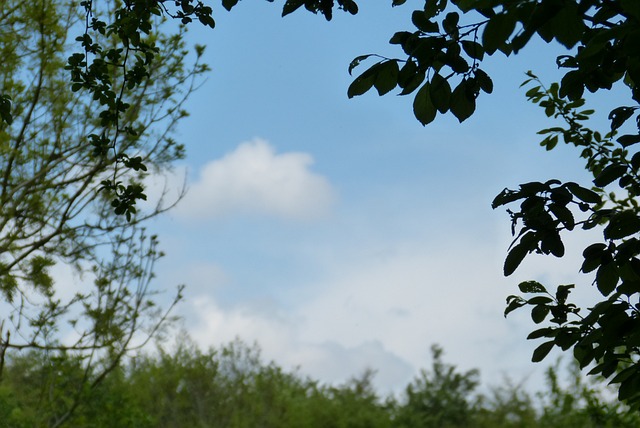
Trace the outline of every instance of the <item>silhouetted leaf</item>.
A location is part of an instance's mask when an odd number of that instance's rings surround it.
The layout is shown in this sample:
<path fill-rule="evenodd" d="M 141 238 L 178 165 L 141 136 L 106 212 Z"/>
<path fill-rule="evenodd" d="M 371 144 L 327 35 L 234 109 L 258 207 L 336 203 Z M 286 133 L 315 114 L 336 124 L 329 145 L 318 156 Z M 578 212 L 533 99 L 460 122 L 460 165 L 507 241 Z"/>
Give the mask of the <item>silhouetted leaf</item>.
<path fill-rule="evenodd" d="M 490 19 L 485 28 L 482 37 L 484 49 L 488 54 L 492 54 L 506 42 L 509 37 L 513 32 L 515 28 L 515 19 L 511 15 L 504 13 L 496 15 Z"/>
<path fill-rule="evenodd" d="M 463 79 L 453 91 L 450 98 L 450 110 L 459 121 L 462 122 L 472 115 L 475 110 L 475 99 L 468 97 L 467 86 L 467 81 Z"/>
<path fill-rule="evenodd" d="M 232 8 L 237 4 L 239 0 L 222 0 L 222 4 L 223 6 L 227 11 L 231 11 Z"/>
<path fill-rule="evenodd" d="M 366 55 L 362 55 L 357 57 L 352 60 L 348 68 L 348 71 L 351 76 L 353 70 L 354 69 L 364 60 L 370 57 L 373 54 L 368 54 Z"/>
<path fill-rule="evenodd" d="M 611 164 L 604 168 L 600 173 L 594 180 L 594 184 L 599 187 L 604 187 L 618 179 L 627 172 L 627 166 L 620 164 Z"/>
<path fill-rule="evenodd" d="M 573 2 L 567 2 L 557 15 L 547 24 L 553 27 L 553 33 L 557 41 L 566 47 L 571 48 L 582 39 L 586 27 L 579 12 L 577 3 Z"/>
<path fill-rule="evenodd" d="M 602 202 L 602 200 L 599 194 L 589 189 L 582 187 L 575 183 L 570 182 L 565 184 L 565 187 L 573 194 L 578 198 L 584 202 L 589 203 L 598 204 Z"/>
<path fill-rule="evenodd" d="M 532 362 L 539 362 L 543 360 L 549 353 L 552 349 L 554 345 L 554 341 L 549 341 L 542 344 L 535 349 L 532 356 Z"/>
<path fill-rule="evenodd" d="M 556 333 L 554 329 L 546 327 L 547 328 L 542 328 L 534 331 L 530 333 L 527 337 L 528 340 L 537 339 L 543 337 L 554 337 Z"/>
<path fill-rule="evenodd" d="M 625 148 L 634 144 L 637 144 L 640 140 L 640 134 L 628 134 L 620 137 L 615 140 L 619 143 Z"/>
<path fill-rule="evenodd" d="M 299 8 L 305 3 L 304 0 L 287 0 L 283 7 L 282 15 L 283 17 L 293 12 Z"/>
<path fill-rule="evenodd" d="M 350 98 L 361 95 L 365 93 L 373 87 L 375 80 L 376 64 L 364 72 L 353 81 L 349 87 L 347 93 L 348 97 Z"/>
<path fill-rule="evenodd" d="M 622 239 L 626 237 L 640 232 L 640 219 L 636 213 L 630 210 L 626 210 L 613 215 L 604 231 L 604 236 L 608 239 Z"/>
<path fill-rule="evenodd" d="M 602 294 L 603 296 L 607 296 L 613 292 L 619 280 L 619 276 L 618 274 L 617 267 L 614 262 L 612 262 L 601 265 L 597 272 L 596 277 L 596 284 L 598 289 Z"/>
<path fill-rule="evenodd" d="M 399 69 L 396 61 L 391 60 L 383 62 L 377 67 L 374 82 L 374 86 L 378 92 L 379 95 L 381 96 L 389 92 L 397 86 Z"/>
<path fill-rule="evenodd" d="M 546 305 L 553 302 L 553 298 L 546 296 L 536 296 L 527 300 L 527 303 L 531 305 Z"/>
<path fill-rule="evenodd" d="M 482 60 L 484 56 L 484 50 L 482 46 L 478 43 L 474 41 L 468 40 L 462 40 L 461 45 L 466 54 L 473 59 Z"/>
<path fill-rule="evenodd" d="M 611 130 L 614 131 L 621 127 L 633 114 L 636 108 L 623 106 L 613 109 L 610 113 L 608 118 L 611 122 Z"/>
<path fill-rule="evenodd" d="M 436 116 L 436 108 L 431 99 L 430 82 L 426 82 L 417 93 L 414 99 L 413 106 L 415 117 L 424 125 L 432 122 Z"/>
<path fill-rule="evenodd" d="M 522 299 L 517 296 L 508 296 L 511 297 L 507 299 L 508 304 L 504 312 L 504 316 L 507 317 L 508 314 L 517 309 L 526 305 L 526 301 Z"/>
<path fill-rule="evenodd" d="M 520 283 L 518 286 L 521 292 L 526 293 L 546 293 L 547 291 L 545 287 L 540 283 L 536 281 L 531 280 L 529 281 L 525 281 Z"/>
<path fill-rule="evenodd" d="M 477 68 L 474 72 L 476 78 L 480 87 L 485 93 L 490 94 L 493 92 L 493 82 L 489 76 L 481 69 Z"/>
<path fill-rule="evenodd" d="M 547 316 L 548 315 L 550 310 L 548 306 L 542 305 L 537 305 L 532 308 L 531 315 L 532 320 L 537 324 L 541 323 Z"/>
<path fill-rule="evenodd" d="M 430 83 L 430 91 L 431 99 L 434 105 L 440 113 L 446 113 L 449 109 L 451 93 L 451 89 L 449 84 L 447 80 L 437 73 L 433 77 Z"/>

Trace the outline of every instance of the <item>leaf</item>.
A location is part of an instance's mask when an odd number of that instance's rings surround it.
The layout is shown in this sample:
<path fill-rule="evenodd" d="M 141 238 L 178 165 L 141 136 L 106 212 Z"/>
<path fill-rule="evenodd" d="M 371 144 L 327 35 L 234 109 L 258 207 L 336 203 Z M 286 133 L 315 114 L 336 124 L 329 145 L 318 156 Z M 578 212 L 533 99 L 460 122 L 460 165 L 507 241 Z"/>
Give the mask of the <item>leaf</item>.
<path fill-rule="evenodd" d="M 554 345 L 554 341 L 549 341 L 542 344 L 535 349 L 532 356 L 532 362 L 539 362 L 543 360 L 549 353 L 552 349 Z"/>
<path fill-rule="evenodd" d="M 636 373 L 629 376 L 624 380 L 621 383 L 618 390 L 618 399 L 621 401 L 627 400 L 633 397 L 638 395 L 640 390 L 640 372 L 639 374 L 636 366 L 631 366 L 636 368 Z"/>
<path fill-rule="evenodd" d="M 442 26 L 444 30 L 447 34 L 452 35 L 455 37 L 458 33 L 459 14 L 456 12 L 449 12 L 446 16 L 442 22 Z"/>
<path fill-rule="evenodd" d="M 621 127 L 633 114 L 636 108 L 632 107 L 621 106 L 612 110 L 609 114 L 608 118 L 611 122 L 611 131 L 614 131 Z"/>
<path fill-rule="evenodd" d="M 576 2 L 566 2 L 565 5 L 551 21 L 545 26 L 553 31 L 553 32 L 557 41 L 567 48 L 571 48 L 581 41 L 586 27 L 583 21 Z"/>
<path fill-rule="evenodd" d="M 348 98 L 361 95 L 365 93 L 373 87 L 375 80 L 375 76 L 372 71 L 371 71 L 373 67 L 364 72 L 353 81 L 349 87 L 347 92 Z"/>
<path fill-rule="evenodd" d="M 565 252 L 565 248 L 559 234 L 556 230 L 550 230 L 543 235 L 540 246 L 542 251 L 546 254 L 550 253 L 557 257 L 563 257 Z"/>
<path fill-rule="evenodd" d="M 627 166 L 622 164 L 613 164 L 604 168 L 593 181 L 597 187 L 604 187 L 621 177 L 627 172 Z"/>
<path fill-rule="evenodd" d="M 207 14 L 201 15 L 198 15 L 199 22 L 208 27 L 211 28 L 215 28 L 215 22 L 212 16 Z"/>
<path fill-rule="evenodd" d="M 527 337 L 528 340 L 537 339 L 543 337 L 554 337 L 556 334 L 556 330 L 552 329 L 553 328 L 545 327 L 547 328 L 542 328 L 534 331 L 530 333 Z"/>
<path fill-rule="evenodd" d="M 433 17 L 442 11 L 443 11 L 447 4 L 447 0 L 426 0 L 424 7 L 424 12 L 426 16 L 430 18 Z"/>
<path fill-rule="evenodd" d="M 626 237 L 640 232 L 640 219 L 636 213 L 631 210 L 626 210 L 613 215 L 604 231 L 604 237 L 608 239 L 622 239 Z"/>
<path fill-rule="evenodd" d="M 282 15 L 283 17 L 293 12 L 302 6 L 306 2 L 303 0 L 287 0 L 283 7 Z"/>
<path fill-rule="evenodd" d="M 599 204 L 603 202 L 599 194 L 589 189 L 582 187 L 577 184 L 572 182 L 565 183 L 565 186 L 571 193 L 584 202 L 588 203 Z"/>
<path fill-rule="evenodd" d="M 594 356 L 593 348 L 589 345 L 581 344 L 580 343 L 573 347 L 573 354 L 581 369 L 583 369 L 593 360 Z"/>
<path fill-rule="evenodd" d="M 619 143 L 625 148 L 637 143 L 640 142 L 640 134 L 628 134 L 620 137 L 616 140 Z"/>
<path fill-rule="evenodd" d="M 596 284 L 598 289 L 603 296 L 607 296 L 612 293 L 615 289 L 619 280 L 619 276 L 616 264 L 613 262 L 609 262 L 611 263 L 602 264 L 599 268 L 596 274 Z"/>
<path fill-rule="evenodd" d="M 374 86 L 380 96 L 384 95 L 392 90 L 397 86 L 399 69 L 397 62 L 394 59 L 380 63 L 378 67 L 377 66 L 374 82 Z"/>
<path fill-rule="evenodd" d="M 492 80 L 487 73 L 482 70 L 477 68 L 474 72 L 476 78 L 478 82 L 480 87 L 485 93 L 490 94 L 493 92 L 494 85 Z"/>
<path fill-rule="evenodd" d="M 560 285 L 557 287 L 556 294 L 556 299 L 560 305 L 565 303 L 567 299 L 571 289 L 575 288 L 575 284 L 569 284 L 567 285 Z"/>
<path fill-rule="evenodd" d="M 431 99 L 430 83 L 426 82 L 420 89 L 414 98 L 413 107 L 415 117 L 424 125 L 431 123 L 435 119 L 437 111 Z"/>
<path fill-rule="evenodd" d="M 555 345 L 559 347 L 564 351 L 568 350 L 570 348 L 575 345 L 575 344 L 579 338 L 579 333 L 577 334 L 576 330 L 572 329 L 563 328 L 558 331 L 554 341 Z"/>
<path fill-rule="evenodd" d="M 515 297 L 515 298 L 508 302 L 508 304 L 504 312 L 504 317 L 506 318 L 508 314 L 517 309 L 525 305 L 526 301 L 516 296 L 509 296 L 511 297 Z"/>
<path fill-rule="evenodd" d="M 478 43 L 474 41 L 468 40 L 462 40 L 461 45 L 466 54 L 473 59 L 482 60 L 484 56 L 484 50 L 482 46 Z"/>
<path fill-rule="evenodd" d="M 532 298 L 527 300 L 527 304 L 534 305 L 545 305 L 553 302 L 553 298 L 546 296 L 536 296 Z"/>
<path fill-rule="evenodd" d="M 469 97 L 467 90 L 467 80 L 462 80 L 452 92 L 450 100 L 450 110 L 459 121 L 462 122 L 472 115 L 475 110 L 475 99 Z"/>
<path fill-rule="evenodd" d="M 339 0 L 338 3 L 341 4 L 343 9 L 352 15 L 356 15 L 358 12 L 358 5 L 352 0 L 343 0 L 342 3 Z"/>
<path fill-rule="evenodd" d="M 412 36 L 412 33 L 405 31 L 400 31 L 402 32 L 397 32 L 393 35 L 389 41 L 390 44 L 393 44 L 404 45 L 408 39 Z"/>
<path fill-rule="evenodd" d="M 231 11 L 232 8 L 237 4 L 239 0 L 222 0 L 222 4 L 223 6 L 227 11 Z"/>
<path fill-rule="evenodd" d="M 393 0 L 392 3 L 392 7 L 394 7 L 402 5 L 407 1 L 405 0 Z"/>
<path fill-rule="evenodd" d="M 427 16 L 423 10 L 417 10 L 412 13 L 412 22 L 417 29 L 425 33 L 432 33 L 438 31 L 438 25 L 436 22 L 432 22 Z"/>
<path fill-rule="evenodd" d="M 362 55 L 357 57 L 352 60 L 348 68 L 348 71 L 351 76 L 353 70 L 354 69 L 364 60 L 370 57 L 373 54 L 368 54 L 366 55 Z"/>
<path fill-rule="evenodd" d="M 447 79 L 443 78 L 440 74 L 436 73 L 431 80 L 430 89 L 430 94 L 432 102 L 439 112 L 444 114 L 449 110 L 451 94 L 451 89 Z"/>
<path fill-rule="evenodd" d="M 566 97 L 573 101 L 581 98 L 584 92 L 584 80 L 579 70 L 574 70 L 565 74 L 561 80 L 561 84 L 559 94 L 560 97 Z"/>
<path fill-rule="evenodd" d="M 417 89 L 425 79 L 425 75 L 424 72 L 418 72 L 412 75 L 406 82 L 403 82 L 403 90 L 398 95 L 407 95 L 411 93 Z"/>
<path fill-rule="evenodd" d="M 515 19 L 509 14 L 503 12 L 492 17 L 486 25 L 482 37 L 483 44 L 485 52 L 491 55 L 506 42 L 515 29 Z"/>
<path fill-rule="evenodd" d="M 625 11 L 629 14 L 633 16 L 636 20 L 640 20 L 640 3 L 636 0 L 620 0 L 620 4 Z"/>
<path fill-rule="evenodd" d="M 526 293 L 546 293 L 547 291 L 545 287 L 540 283 L 536 281 L 531 280 L 529 281 L 525 281 L 520 283 L 518 286 L 521 292 Z"/>
<path fill-rule="evenodd" d="M 637 374 L 638 372 L 638 367 L 634 365 L 628 367 L 617 374 L 609 383 L 610 384 L 620 383 L 626 380 L 633 375 Z"/>
<path fill-rule="evenodd" d="M 541 323 L 546 318 L 550 311 L 549 307 L 545 305 L 537 305 L 532 308 L 531 315 L 532 320 L 537 324 Z"/>
<path fill-rule="evenodd" d="M 502 192 L 495 197 L 491 205 L 492 209 L 495 209 L 500 206 L 505 205 L 523 198 L 524 197 L 521 192 L 517 191 L 510 190 L 505 188 Z"/>
<path fill-rule="evenodd" d="M 521 243 L 513 247 L 509 252 L 505 260 L 503 270 L 505 276 L 511 275 L 517 268 L 521 263 L 530 250 L 529 246 Z"/>

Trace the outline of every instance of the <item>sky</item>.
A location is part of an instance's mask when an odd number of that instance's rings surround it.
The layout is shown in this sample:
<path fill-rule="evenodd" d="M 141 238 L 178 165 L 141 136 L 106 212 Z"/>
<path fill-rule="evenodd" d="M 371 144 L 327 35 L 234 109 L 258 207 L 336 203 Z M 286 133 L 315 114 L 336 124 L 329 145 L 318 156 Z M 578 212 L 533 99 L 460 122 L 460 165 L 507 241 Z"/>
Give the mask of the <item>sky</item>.
<path fill-rule="evenodd" d="M 505 296 L 517 293 L 517 283 L 531 278 L 552 285 L 580 282 L 587 302 L 591 282 L 578 274 L 581 251 L 589 236 L 571 236 L 567 242 L 568 254 L 562 261 L 531 256 L 511 278 L 502 277 L 502 265 L 510 240 L 510 221 L 504 209 L 491 210 L 490 202 L 503 188 L 529 181 L 554 178 L 590 183 L 577 152 L 566 146 L 548 153 L 538 146 L 537 130 L 551 125 L 542 110 L 528 103 L 520 86 L 530 68 L 549 83 L 560 76 L 554 61 L 561 48 L 537 42 L 514 58 L 495 55 L 484 68 L 494 79 L 495 93 L 479 97 L 477 114 L 460 125 L 452 115 L 440 116 L 425 128 L 412 116 L 411 97 L 371 93 L 349 100 L 345 94 L 352 77 L 346 72 L 351 59 L 362 54 L 402 55 L 388 41 L 395 31 L 411 29 L 410 14 L 422 2 L 414 1 L 393 9 L 388 1 L 362 3 L 358 16 L 337 13 L 332 22 L 302 11 L 281 19 L 281 4 L 244 1 L 230 13 L 214 6 L 215 30 L 191 27 L 188 42 L 207 45 L 204 61 L 213 69 L 185 106 L 191 115 L 179 127 L 177 139 L 186 145 L 187 156 L 166 179 L 172 188 L 179 188 L 186 176 L 188 192 L 176 209 L 154 223 L 166 256 L 158 265 L 158 288 L 167 289 L 186 283 L 185 299 L 176 310 L 191 338 L 202 347 L 217 346 L 237 338 L 260 346 L 264 357 L 328 383 L 341 383 L 369 368 L 376 370 L 375 385 L 383 393 L 400 391 L 421 369 L 430 367 L 430 346 L 437 343 L 445 349 L 445 360 L 465 370 L 479 367 L 484 384 L 500 384 L 505 377 L 539 387 L 545 366 L 529 362 L 537 342 L 524 340 L 535 327 L 524 309 L 504 319 Z M 609 99 L 593 100 L 605 118 Z M 148 191 L 158 193 L 160 179 Z"/>

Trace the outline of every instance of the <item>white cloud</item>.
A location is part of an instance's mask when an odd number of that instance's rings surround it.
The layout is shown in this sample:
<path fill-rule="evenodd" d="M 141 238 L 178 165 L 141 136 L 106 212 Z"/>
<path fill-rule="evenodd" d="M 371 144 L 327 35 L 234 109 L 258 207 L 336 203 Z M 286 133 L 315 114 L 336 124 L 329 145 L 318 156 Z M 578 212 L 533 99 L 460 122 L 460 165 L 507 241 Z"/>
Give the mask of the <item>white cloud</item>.
<path fill-rule="evenodd" d="M 202 169 L 196 182 L 190 186 L 187 195 L 177 208 L 178 215 L 188 218 L 198 219 L 236 215 L 264 215 L 301 220 L 317 218 L 327 213 L 334 199 L 334 192 L 326 178 L 309 170 L 313 162 L 312 156 L 306 153 L 291 152 L 278 154 L 269 143 L 261 139 L 254 140 L 240 144 L 237 148 L 220 159 L 209 162 Z"/>
<path fill-rule="evenodd" d="M 347 262 L 329 266 L 326 279 L 314 284 L 297 284 L 303 291 L 299 300 L 286 298 L 284 303 L 275 295 L 230 306 L 221 305 L 210 292 L 203 295 L 204 288 L 185 303 L 189 328 L 196 342 L 203 346 L 222 344 L 239 337 L 247 343 L 258 342 L 266 358 L 273 359 L 283 366 L 290 368 L 299 366 L 302 373 L 327 382 L 340 383 L 370 368 L 377 372 L 374 382 L 381 392 L 399 392 L 419 370 L 430 366 L 430 344 L 437 343 L 443 346 L 446 353 L 445 360 L 465 370 L 478 367 L 488 382 L 498 383 L 504 372 L 519 381 L 534 369 L 529 362 L 533 344 L 523 340 L 532 324 L 525 319 L 503 319 L 504 297 L 515 290 L 499 286 L 512 281 L 501 279 L 498 273 L 501 262 L 499 255 L 467 243 L 458 243 L 444 246 L 426 242 L 421 244 L 389 244 L 388 251 L 366 251 L 360 256 L 343 257 Z M 465 244 L 467 257 L 460 259 L 452 257 L 458 246 Z"/>
<path fill-rule="evenodd" d="M 410 364 L 384 347 L 380 341 L 372 340 L 346 346 L 331 340 L 318 341 L 308 337 L 307 332 L 302 326 L 304 317 L 283 311 L 276 302 L 266 299 L 258 300 L 231 308 L 223 308 L 211 297 L 201 295 L 189 304 L 188 312 L 192 315 L 187 321 L 192 323 L 189 329 L 192 338 L 201 346 L 213 346 L 228 343 L 237 338 L 248 344 L 258 343 L 265 359 L 276 361 L 279 365 L 288 369 L 299 369 L 302 374 L 334 384 L 342 383 L 355 376 L 361 375 L 368 368 L 375 370 L 374 384 L 382 391 L 388 392 L 393 391 L 410 380 L 414 370 Z"/>

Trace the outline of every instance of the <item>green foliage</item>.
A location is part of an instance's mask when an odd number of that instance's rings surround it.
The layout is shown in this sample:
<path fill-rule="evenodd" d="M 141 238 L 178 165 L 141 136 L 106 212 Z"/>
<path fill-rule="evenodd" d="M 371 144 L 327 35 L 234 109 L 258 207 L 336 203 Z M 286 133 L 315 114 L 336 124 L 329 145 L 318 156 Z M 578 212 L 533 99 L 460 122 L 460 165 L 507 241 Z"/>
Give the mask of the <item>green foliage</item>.
<path fill-rule="evenodd" d="M 373 371 L 367 371 L 341 385 L 323 385 L 296 372 L 287 372 L 272 362 L 264 362 L 256 346 L 250 347 L 238 341 L 204 352 L 183 337 L 182 342 L 171 352 L 160 349 L 153 353 L 136 356 L 120 363 L 67 420 L 67 426 L 101 428 L 203 427 L 342 428 L 464 427 L 497 428 L 636 427 L 640 421 L 638 414 L 609 399 L 604 385 L 585 382 L 578 367 L 570 366 L 567 371 L 557 365 L 547 370 L 547 389 L 534 395 L 508 381 L 487 389 L 489 393 L 479 393 L 479 372 L 475 370 L 461 372 L 444 361 L 440 347 L 432 347 L 433 360 L 429 370 L 423 370 L 406 388 L 404 396 L 382 399 L 372 387 Z M 0 387 L 0 427 L 50 426 L 58 417 L 62 402 L 72 396 L 85 375 L 81 358 L 69 353 L 29 352 L 9 359 L 5 380 Z M 566 380 L 560 378 L 560 373 L 568 375 Z M 42 385 L 50 392 L 43 394 Z"/>
<path fill-rule="evenodd" d="M 511 274 L 529 253 L 564 255 L 561 234 L 580 228 L 586 230 L 597 228 L 602 231 L 603 240 L 587 246 L 584 250 L 581 271 L 592 276 L 593 283 L 603 297 L 586 315 L 580 315 L 581 309 L 567 301 L 573 285 L 559 285 L 554 296 L 543 287 L 520 286 L 521 292 L 535 295 L 528 299 L 509 295 L 506 313 L 529 304 L 534 323 L 543 323 L 550 314 L 550 325 L 532 332 L 528 339 L 547 338 L 533 353 L 533 361 L 542 361 L 555 346 L 565 350 L 573 349 L 573 354 L 582 368 L 594 364 L 589 373 L 602 375 L 618 386 L 618 398 L 640 409 L 640 398 L 637 387 L 640 380 L 640 367 L 637 362 L 639 351 L 637 339 L 640 331 L 640 318 L 636 304 L 640 291 L 639 247 L 636 235 L 640 232 L 640 220 L 637 200 L 640 190 L 636 168 L 633 164 L 634 153 L 616 135 L 625 120 L 630 116 L 628 110 L 615 109 L 611 116 L 613 128 L 604 135 L 583 125 L 594 111 L 583 109 L 584 99 L 569 100 L 560 96 L 560 85 L 554 84 L 547 88 L 530 72 L 527 84 L 533 84 L 526 97 L 546 110 L 546 115 L 562 120 L 567 125 L 541 130 L 540 134 L 545 136 L 541 145 L 550 151 L 560 140 L 581 149 L 580 156 L 585 159 L 585 167 L 593 174 L 593 188 L 589 189 L 574 183 L 562 183 L 558 180 L 523 184 L 517 191 L 505 189 L 492 203 L 496 207 L 522 200 L 519 211 L 509 211 L 515 238 L 505 263 L 505 275 Z M 617 186 L 616 193 L 604 189 Z"/>
<path fill-rule="evenodd" d="M 420 374 L 406 389 L 406 401 L 399 409 L 395 420 L 398 427 L 455 427 L 470 426 L 474 412 L 473 395 L 479 383 L 479 371 L 471 370 L 465 373 L 457 373 L 455 367 L 445 364 L 442 360 L 442 349 L 434 345 L 431 350 L 433 361 L 432 372 L 422 370 Z"/>
<path fill-rule="evenodd" d="M 414 114 L 419 121 L 426 125 L 435 119 L 434 105 L 442 115 L 449 111 L 462 122 L 473 114 L 479 93 L 492 93 L 493 84 L 489 76 L 480 68 L 484 58 L 500 52 L 507 56 L 520 52 L 535 34 L 547 42 L 555 41 L 568 48 L 577 48 L 571 53 L 557 58 L 557 64 L 567 70 L 558 88 L 560 97 L 566 97 L 571 101 L 580 100 L 585 88 L 592 92 L 602 89 L 610 89 L 616 82 L 623 81 L 631 90 L 633 101 L 640 102 L 640 93 L 636 82 L 640 81 L 640 55 L 636 48 L 640 40 L 637 30 L 639 23 L 637 2 L 621 0 L 613 1 L 596 0 L 568 1 L 493 0 L 481 1 L 457 0 L 426 0 L 422 9 L 415 10 L 411 15 L 415 31 L 401 31 L 394 34 L 389 43 L 400 46 L 406 56 L 403 60 L 384 58 L 355 79 L 348 91 L 350 97 L 363 94 L 371 88 L 363 84 L 363 80 L 375 81 L 383 70 L 379 64 L 393 63 L 404 72 L 402 78 L 395 79 L 392 87 L 399 87 L 401 96 L 415 93 Z M 632 116 L 637 107 L 622 107 L 613 111 L 611 119 L 619 126 Z M 452 89 L 451 96 L 445 91 L 437 95 L 427 89 L 439 79 L 446 79 Z M 367 58 L 358 56 L 351 65 L 350 71 Z M 630 143 L 638 139 L 631 135 L 623 139 Z M 393 2 L 394 7 L 405 2 Z M 423 85 L 418 84 L 426 79 Z"/>
<path fill-rule="evenodd" d="M 0 182 L 0 292 L 13 309 L 7 319 L 24 342 L 16 342 L 0 327 L 0 362 L 8 349 L 54 349 L 58 358 L 67 358 L 66 351 L 80 350 L 67 378 L 73 383 L 76 370 L 85 370 L 73 393 L 55 403 L 63 413 L 50 415 L 53 427 L 69 419 L 89 390 L 95 390 L 132 346 L 133 333 L 140 329 L 140 318 L 153 308 L 148 289 L 153 263 L 160 257 L 154 237 L 147 237 L 139 222 L 161 211 L 140 214 L 135 202 L 146 199 L 141 181 L 150 168 L 162 168 L 181 155 L 182 149 L 168 136 L 185 113 L 180 107 L 193 85 L 180 93 L 175 89 L 207 69 L 202 64 L 186 71 L 183 31 L 169 36 L 158 30 L 167 16 L 189 25 L 194 19 L 213 29 L 212 7 L 194 0 L 83 1 L 76 5 L 62 1 L 26 2 L 7 0 L 0 5 L 0 153 L 2 164 Z M 461 122 L 474 115 L 480 93 L 493 92 L 492 78 L 481 68 L 483 60 L 500 52 L 507 56 L 521 52 L 534 36 L 567 47 L 568 53 L 555 59 L 564 74 L 560 82 L 546 87 L 530 72 L 526 97 L 564 125 L 541 130 L 541 146 L 550 151 L 561 141 L 576 146 L 593 176 L 593 186 L 553 179 L 522 184 L 517 190 L 506 189 L 493 200 L 493 208 L 519 203 L 519 210 L 509 210 L 514 238 L 505 260 L 504 275 L 511 275 L 531 253 L 564 257 L 563 236 L 577 230 L 601 230 L 602 239 L 584 248 L 581 271 L 588 276 L 603 298 L 585 313 L 567 299 L 574 285 L 558 285 L 554 294 L 536 280 L 520 283 L 520 291 L 529 297 L 508 296 L 505 315 L 524 306 L 530 307 L 532 322 L 543 325 L 528 336 L 545 341 L 535 349 L 532 360 L 542 361 L 554 347 L 572 351 L 581 368 L 609 379 L 617 388 L 618 398 L 640 410 L 640 262 L 639 153 L 633 148 L 640 140 L 640 31 L 640 7 L 635 0 L 429 0 L 411 14 L 413 30 L 396 32 L 389 41 L 404 52 L 399 60 L 370 54 L 355 58 L 349 67 L 350 73 L 365 61 L 376 60 L 348 87 L 348 97 L 360 96 L 374 88 L 380 96 L 398 89 L 400 95 L 414 94 L 413 113 L 424 126 L 449 111 Z M 470 373 L 458 375 L 444 369 L 435 350 L 434 379 L 425 374 L 410 388 L 409 403 L 429 401 L 436 410 L 428 414 L 439 424 L 471 423 L 465 416 L 472 405 L 460 396 L 449 397 L 457 411 L 444 417 L 432 397 L 443 398 L 436 385 L 453 382 L 447 391 L 471 391 L 475 387 Z M 610 130 L 602 134 L 585 125 L 594 110 L 584 109 L 583 94 L 611 88 L 619 83 L 627 86 L 630 100 L 609 112 Z M 95 281 L 91 291 L 60 301 L 48 269 L 60 261 L 72 265 Z M 353 389 L 357 403 L 367 410 L 376 400 L 365 377 L 348 388 L 332 392 L 304 384 L 295 393 L 316 394 L 342 402 L 351 402 Z M 282 16 L 303 8 L 331 20 L 335 7 L 356 15 L 359 6 L 352 0 L 285 0 Z M 62 320 L 90 327 L 73 346 L 60 345 L 55 337 Z M 260 421 L 285 419 L 274 391 L 268 406 L 260 411 L 245 403 L 252 412 L 264 415 Z M 69 51 L 68 31 L 82 21 L 85 30 Z M 10 396 L 0 407 L 6 418 L 14 418 L 12 409 Z M 256 426 L 235 413 L 230 426 Z M 153 126 L 165 113 L 169 124 L 164 131 Z M 373 420 L 368 417 L 343 424 L 371 426 Z M 230 11 L 239 0 L 222 0 L 222 6 Z M 102 350 L 87 357 L 82 350 Z M 402 6 L 405 0 L 392 0 L 392 6 Z M 142 426 L 154 421 L 134 419 Z"/>
<path fill-rule="evenodd" d="M 187 115 L 181 107 L 194 87 L 194 80 L 208 68 L 198 63 L 199 54 L 190 67 L 182 28 L 161 33 L 143 26 L 142 2 L 83 2 L 82 9 L 91 8 L 89 23 L 98 36 L 85 34 L 79 38 L 85 54 L 74 53 L 68 38 L 83 24 L 75 3 L 58 0 L 31 2 L 8 0 L 0 2 L 0 94 L 8 94 L 0 99 L 0 285 L 3 306 L 0 316 L 0 378 L 9 383 L 14 374 L 5 372 L 5 360 L 17 368 L 16 354 L 29 352 L 24 363 L 39 367 L 16 383 L 50 397 L 46 401 L 34 399 L 23 409 L 13 409 L 4 420 L 20 419 L 23 426 L 59 426 L 69 419 L 83 400 L 95 392 L 100 383 L 119 366 L 121 358 L 149 341 L 168 320 L 168 312 L 181 297 L 180 290 L 164 310 L 156 307 L 156 293 L 151 287 L 154 265 L 161 256 L 156 238 L 144 230 L 144 222 L 172 206 L 160 204 L 143 212 L 136 210 L 135 200 L 144 199 L 141 183 L 150 171 L 160 175 L 183 155 L 183 148 L 171 138 L 179 120 Z M 52 267 L 65 265 L 78 281 L 77 289 L 53 280 Z M 101 26 L 101 19 L 120 7 L 130 8 L 116 16 L 117 26 Z M 114 198 L 103 190 L 107 182 L 115 183 L 120 198 Z M 163 18 L 150 17 L 156 30 Z M 191 2 L 181 2 L 187 18 Z M 125 39 L 128 49 L 120 51 L 117 45 Z M 11 403 L 13 398 L 0 389 L 0 395 Z M 195 5 L 194 16 L 207 10 Z M 152 47 L 153 56 L 142 53 Z M 142 25 L 147 31 L 135 32 Z M 144 64 L 145 71 L 135 65 Z"/>

